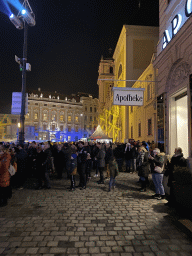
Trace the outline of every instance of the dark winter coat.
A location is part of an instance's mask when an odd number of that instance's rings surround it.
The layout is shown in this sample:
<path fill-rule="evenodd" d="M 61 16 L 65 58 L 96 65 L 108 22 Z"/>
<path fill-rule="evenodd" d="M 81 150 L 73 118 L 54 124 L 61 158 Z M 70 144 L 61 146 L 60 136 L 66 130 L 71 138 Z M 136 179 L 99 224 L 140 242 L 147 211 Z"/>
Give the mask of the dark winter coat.
<path fill-rule="evenodd" d="M 141 177 L 148 177 L 148 176 L 150 172 L 150 164 L 148 160 L 149 153 L 143 146 L 140 152 L 139 151 L 138 162 L 139 164 L 137 170 L 138 168 L 138 175 Z"/>
<path fill-rule="evenodd" d="M 118 174 L 118 165 L 115 159 L 111 158 L 109 162 L 110 177 L 111 177 L 115 178 Z"/>
<path fill-rule="evenodd" d="M 105 167 L 105 153 L 104 149 L 100 149 L 96 157 L 98 160 L 98 167 Z"/>
<path fill-rule="evenodd" d="M 172 156 L 170 164 L 169 164 L 167 169 L 165 173 L 165 176 L 169 176 L 168 181 L 168 186 L 171 186 L 173 179 L 173 175 L 174 167 L 176 166 L 185 167 L 187 166 L 187 162 L 185 158 L 184 158 L 182 153 L 178 155 L 174 155 Z"/>
<path fill-rule="evenodd" d="M 105 164 L 108 164 L 112 156 L 112 148 L 110 147 L 106 149 L 105 162 Z"/>

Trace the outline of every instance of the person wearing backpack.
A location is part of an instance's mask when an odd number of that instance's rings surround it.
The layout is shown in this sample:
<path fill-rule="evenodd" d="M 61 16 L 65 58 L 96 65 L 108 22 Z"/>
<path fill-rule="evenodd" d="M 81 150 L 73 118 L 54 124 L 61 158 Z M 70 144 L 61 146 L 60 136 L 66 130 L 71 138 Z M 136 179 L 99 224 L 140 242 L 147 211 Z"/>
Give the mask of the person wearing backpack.
<path fill-rule="evenodd" d="M 110 160 L 109 161 L 110 178 L 109 185 L 109 192 L 111 191 L 112 185 L 115 189 L 115 181 L 116 175 L 117 177 L 119 173 L 118 166 L 118 165 L 116 161 L 114 156 L 111 156 Z"/>

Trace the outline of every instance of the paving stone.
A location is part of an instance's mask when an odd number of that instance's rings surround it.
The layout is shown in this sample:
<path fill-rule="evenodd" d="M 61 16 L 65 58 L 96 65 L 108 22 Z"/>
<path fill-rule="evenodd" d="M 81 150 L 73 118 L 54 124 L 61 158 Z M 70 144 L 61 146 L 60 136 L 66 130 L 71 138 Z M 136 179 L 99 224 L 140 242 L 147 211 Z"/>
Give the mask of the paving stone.
<path fill-rule="evenodd" d="M 28 248 L 26 252 L 26 254 L 37 254 L 37 252 L 39 248 Z"/>

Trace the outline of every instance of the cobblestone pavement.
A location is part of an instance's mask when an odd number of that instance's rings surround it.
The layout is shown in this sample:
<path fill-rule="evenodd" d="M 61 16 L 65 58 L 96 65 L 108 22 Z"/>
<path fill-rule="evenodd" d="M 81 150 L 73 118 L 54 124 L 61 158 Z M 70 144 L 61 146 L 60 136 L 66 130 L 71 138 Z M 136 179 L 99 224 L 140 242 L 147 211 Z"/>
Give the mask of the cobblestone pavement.
<path fill-rule="evenodd" d="M 13 196 L 9 201 L 9 205 L 0 209 L 0 255 L 52 255 L 59 256 L 66 255 L 73 256 L 77 255 L 88 256 L 92 256 L 96 255 L 103 256 L 149 256 L 158 255 L 181 256 L 192 255 L 192 243 L 188 236 L 175 225 L 175 221 L 179 218 L 173 209 L 167 208 L 164 204 L 167 200 L 162 200 L 152 199 L 151 196 L 154 192 L 150 189 L 146 192 L 142 193 L 138 191 L 139 186 L 136 182 L 138 178 L 137 174 L 120 173 L 117 179 L 117 187 L 112 191 L 108 193 L 108 181 L 103 185 L 98 185 L 96 182 L 99 178 L 92 178 L 88 184 L 86 190 L 77 189 L 73 192 L 67 191 L 71 181 L 65 179 L 61 180 L 52 179 L 52 189 L 46 190 L 42 190 L 26 189 L 13 191 Z"/>

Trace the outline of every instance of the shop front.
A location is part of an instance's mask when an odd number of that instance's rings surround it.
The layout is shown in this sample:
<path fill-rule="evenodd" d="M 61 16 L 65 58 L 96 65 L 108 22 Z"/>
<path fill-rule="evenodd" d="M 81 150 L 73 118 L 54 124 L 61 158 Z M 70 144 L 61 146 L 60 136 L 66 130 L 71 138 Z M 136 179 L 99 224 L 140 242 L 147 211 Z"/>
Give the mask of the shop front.
<path fill-rule="evenodd" d="M 160 1 L 160 26 L 159 43 L 157 47 L 157 54 L 154 65 L 158 70 L 158 74 L 156 90 L 157 96 L 157 116 L 158 142 L 163 143 L 164 151 L 171 156 L 173 155 L 176 147 L 181 147 L 185 158 L 191 158 L 192 154 L 191 149 L 191 98 L 190 79 L 192 72 L 192 32 L 191 28 L 192 24 L 192 1 L 180 0 L 175 1 L 170 1 L 166 3 L 164 1 Z"/>

